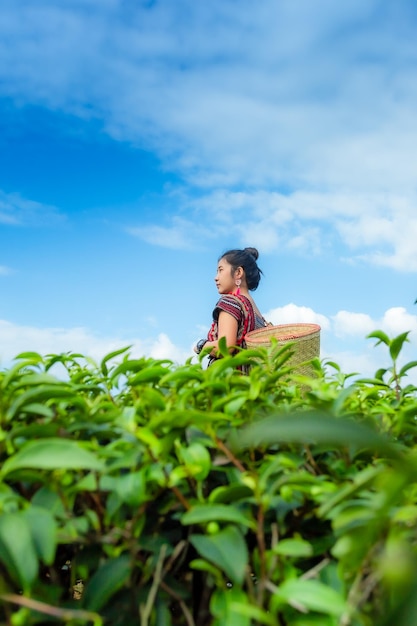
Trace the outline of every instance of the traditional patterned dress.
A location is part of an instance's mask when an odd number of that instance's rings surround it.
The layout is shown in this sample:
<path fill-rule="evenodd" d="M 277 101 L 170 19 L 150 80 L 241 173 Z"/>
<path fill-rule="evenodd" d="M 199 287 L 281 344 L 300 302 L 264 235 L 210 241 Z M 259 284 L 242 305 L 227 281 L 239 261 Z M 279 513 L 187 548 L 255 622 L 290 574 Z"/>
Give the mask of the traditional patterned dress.
<path fill-rule="evenodd" d="M 255 314 L 253 307 L 249 299 L 243 295 L 226 294 L 221 297 L 217 303 L 213 311 L 213 322 L 207 337 L 209 342 L 218 340 L 218 321 L 220 312 L 225 311 L 234 317 L 237 321 L 238 325 L 236 345 L 242 348 L 246 348 L 245 337 L 247 333 L 258 328 L 266 326 L 267 322 L 262 318 Z M 216 359 L 216 357 L 210 357 L 210 362 Z"/>

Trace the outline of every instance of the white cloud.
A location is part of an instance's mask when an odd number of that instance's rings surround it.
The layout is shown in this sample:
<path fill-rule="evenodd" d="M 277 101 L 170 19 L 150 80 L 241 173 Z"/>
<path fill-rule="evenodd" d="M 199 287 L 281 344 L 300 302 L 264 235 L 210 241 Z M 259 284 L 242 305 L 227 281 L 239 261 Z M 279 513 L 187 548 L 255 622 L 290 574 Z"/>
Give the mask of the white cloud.
<path fill-rule="evenodd" d="M 0 265 L 0 276 L 6 276 L 11 274 L 15 271 L 13 269 L 4 265 Z"/>
<path fill-rule="evenodd" d="M 85 328 L 43 328 L 28 326 L 21 326 L 5 320 L 0 320 L 0 362 L 3 367 L 7 367 L 20 352 L 34 351 L 43 355 L 70 352 L 80 353 L 99 361 L 107 354 L 126 346 L 132 346 L 130 353 L 138 357 L 147 356 L 157 359 L 170 359 L 176 362 L 182 362 L 191 355 L 188 352 L 174 345 L 166 334 L 161 333 L 156 338 L 143 340 L 137 338 L 103 337 L 97 335 Z"/>
<path fill-rule="evenodd" d="M 374 192 L 359 193 L 349 190 L 342 192 L 297 191 L 285 194 L 267 190 L 241 191 L 235 192 L 224 189 L 215 191 L 192 201 L 188 201 L 190 208 L 194 209 L 196 216 L 205 211 L 210 211 L 213 217 L 213 230 L 223 234 L 232 227 L 243 245 L 256 245 L 263 253 L 278 249 L 304 255 L 320 255 L 332 247 L 341 259 L 388 267 L 404 272 L 417 272 L 417 220 L 416 216 L 417 194 L 404 195 Z M 245 217 L 244 224 L 240 225 L 240 217 L 244 213 Z M 354 256 L 347 256 L 351 250 Z"/>
<path fill-rule="evenodd" d="M 72 2 L 61 5 L 44 0 L 33 6 L 18 0 L 4 2 L 0 14 L 1 33 L 0 68 L 4 95 L 18 96 L 21 103 L 29 102 L 101 119 L 112 136 L 152 146 L 173 167 L 200 181 L 206 176 L 226 177 L 229 182 L 275 187 L 281 183 L 368 188 L 389 189 L 413 188 L 417 165 L 414 158 L 417 130 L 413 122 L 416 77 L 413 16 L 406 1 L 402 11 L 387 7 L 376 12 L 377 0 L 366 3 L 357 1 L 344 5 L 323 0 L 297 2 L 297 10 L 288 2 L 265 1 L 254 13 L 252 3 L 243 0 L 237 12 L 235 1 L 215 0 L 207 4 L 186 0 L 135 5 L 134 9 L 121 2 L 83 3 Z"/>
<path fill-rule="evenodd" d="M 417 316 L 409 314 L 404 307 L 393 307 L 386 311 L 381 321 L 381 326 L 390 336 L 396 336 L 404 332 L 409 331 L 414 334 L 417 334 Z"/>
<path fill-rule="evenodd" d="M 388 336 L 393 337 L 408 331 L 417 335 L 417 315 L 412 315 L 403 307 L 393 307 L 387 310 L 380 319 L 373 319 L 369 314 L 341 310 L 330 318 L 307 307 L 290 303 L 284 306 L 272 309 L 265 314 L 265 319 L 274 324 L 307 323 L 319 324 L 326 333 L 339 337 L 358 337 L 365 338 L 367 334 L 375 330 L 383 330 Z"/>
<path fill-rule="evenodd" d="M 18 193 L 6 193 L 0 189 L 0 224 L 15 226 L 42 226 L 59 223 L 66 218 L 56 207 L 40 203 L 23 197 Z"/>
<path fill-rule="evenodd" d="M 322 356 L 324 362 L 329 361 L 336 363 L 344 374 L 355 374 L 354 378 L 363 377 L 373 377 L 375 373 L 381 366 L 381 360 L 380 351 L 370 352 L 365 348 L 362 352 L 345 351 L 335 352 L 327 356 Z M 329 365 L 325 365 L 326 370 L 328 375 L 335 375 L 335 369 Z"/>
<path fill-rule="evenodd" d="M 321 357 L 324 362 L 331 361 L 337 363 L 344 374 L 356 374 L 354 378 L 373 377 L 378 370 L 383 369 L 389 370 L 392 366 L 392 360 L 389 354 L 388 348 L 381 344 L 377 345 L 377 340 L 368 339 L 361 342 L 350 343 L 345 349 L 343 346 L 338 346 L 334 343 L 331 345 L 323 345 L 321 351 Z M 398 363 L 400 367 L 411 361 L 415 361 L 415 356 L 416 342 L 412 344 L 404 344 L 399 357 Z M 402 382 L 402 385 L 411 384 L 417 386 L 417 368 L 411 368 Z M 327 369 L 329 373 L 334 373 L 333 369 L 329 367 Z M 389 372 L 384 379 L 390 378 Z"/>
<path fill-rule="evenodd" d="M 182 350 L 181 351 L 174 345 L 166 334 L 161 333 L 153 343 L 150 347 L 149 354 L 152 358 L 159 359 L 170 359 L 175 362 L 179 362 L 179 355 L 182 361 L 185 355 Z M 189 357 L 188 353 L 186 356 Z"/>
<path fill-rule="evenodd" d="M 369 315 L 362 313 L 357 313 L 346 311 L 339 311 L 332 319 L 334 331 L 336 335 L 341 337 L 348 336 L 364 337 L 371 332 L 376 329 L 375 322 Z"/>
<path fill-rule="evenodd" d="M 165 227 L 154 225 L 155 226 L 141 227 L 131 227 L 127 229 L 128 233 L 151 244 L 172 249 L 189 249 L 192 245 L 190 247 L 190 240 L 185 232 L 175 228 Z"/>
<path fill-rule="evenodd" d="M 295 305 L 293 302 L 284 306 L 273 309 L 269 311 L 265 314 L 265 319 L 275 325 L 283 324 L 302 323 L 310 323 L 319 324 L 324 329 L 330 329 L 330 322 L 328 318 L 308 307 Z"/>
<path fill-rule="evenodd" d="M 172 218 L 169 218 L 167 226 L 158 225 L 138 226 L 140 227 L 133 226 L 126 229 L 128 233 L 145 241 L 148 243 L 166 248 L 181 250 L 192 250 L 200 247 L 201 241 L 212 236 L 208 227 L 202 224 L 176 216 Z"/>
<path fill-rule="evenodd" d="M 338 226 L 341 235 L 347 244 L 353 249 L 360 250 L 358 257 L 377 265 L 388 267 L 398 270 L 417 272 L 417 250 L 415 244 L 417 237 L 417 219 L 416 214 L 417 198 L 414 194 L 409 197 L 393 196 L 369 198 L 369 210 L 365 212 L 354 221 L 339 221 Z"/>
<path fill-rule="evenodd" d="M 277 249 L 280 244 L 280 234 L 275 230 L 270 228 L 268 222 L 252 222 L 248 221 L 243 225 L 237 224 L 235 228 L 236 234 L 244 247 L 249 246 L 254 247 L 265 252 L 269 252 Z"/>
<path fill-rule="evenodd" d="M 367 314 L 344 311 L 339 311 L 332 319 L 334 332 L 338 336 L 365 336 L 375 330 L 382 330 L 391 338 L 408 331 L 415 334 L 417 330 L 417 316 L 408 313 L 404 307 L 392 307 L 386 311 L 381 319 L 373 319 Z"/>
<path fill-rule="evenodd" d="M 296 3 L 265 0 L 254 13 L 252 2 L 223 0 L 201 3 L 190 1 L 127 4 L 117 0 L 56 3 L 49 0 L 37 0 L 35 6 L 21 0 L 6 0 L 0 8 L 0 62 L 1 96 L 15 99 L 19 106 L 36 105 L 100 121 L 109 136 L 155 151 L 166 168 L 180 174 L 188 184 L 201 189 L 218 188 L 197 200 L 184 197 L 177 202 L 188 208 L 195 205 L 197 222 L 132 226 L 128 231 L 152 244 L 177 249 L 192 248 L 199 214 L 211 217 L 212 231 L 203 231 L 207 240 L 233 226 L 243 245 L 249 243 L 264 251 L 279 249 L 306 255 L 322 253 L 328 246 L 338 249 L 341 241 L 358 261 L 405 271 L 417 272 L 416 159 L 417 128 L 414 122 L 417 78 L 417 55 L 414 42 L 416 20 L 412 1 L 381 7 L 378 1 L 335 3 L 330 0 L 301 0 Z M 0 223 L 25 223 L 56 214 L 55 210 L 18 197 L 0 195 Z M 249 228 L 239 226 L 239 212 L 244 210 Z"/>

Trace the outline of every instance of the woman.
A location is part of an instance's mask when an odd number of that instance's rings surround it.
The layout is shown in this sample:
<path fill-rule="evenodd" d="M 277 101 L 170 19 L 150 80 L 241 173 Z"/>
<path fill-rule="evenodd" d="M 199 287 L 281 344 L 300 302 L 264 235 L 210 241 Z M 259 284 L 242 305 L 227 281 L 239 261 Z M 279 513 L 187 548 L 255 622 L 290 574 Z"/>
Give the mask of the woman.
<path fill-rule="evenodd" d="M 221 295 L 213 312 L 213 322 L 206 339 L 202 339 L 194 346 L 194 351 L 198 354 L 204 349 L 211 348 L 209 355 L 209 364 L 218 357 L 218 348 L 219 340 L 224 337 L 227 345 L 232 353 L 235 347 L 246 347 L 245 337 L 248 332 L 267 325 L 249 292 L 257 289 L 262 273 L 257 264 L 258 252 L 255 248 L 246 248 L 242 250 L 231 250 L 222 255 L 219 260 L 215 279 L 216 287 Z"/>

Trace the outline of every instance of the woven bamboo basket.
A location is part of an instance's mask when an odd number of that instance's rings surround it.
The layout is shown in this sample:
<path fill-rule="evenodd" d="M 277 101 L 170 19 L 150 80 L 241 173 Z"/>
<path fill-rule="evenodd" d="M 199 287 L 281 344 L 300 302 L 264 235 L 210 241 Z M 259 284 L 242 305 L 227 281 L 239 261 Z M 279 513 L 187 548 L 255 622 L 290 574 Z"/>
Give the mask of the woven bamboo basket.
<path fill-rule="evenodd" d="M 295 367 L 295 372 L 298 374 L 312 375 L 312 369 L 310 364 L 302 365 L 307 361 L 320 356 L 320 332 L 321 328 L 319 325 L 310 323 L 293 323 L 295 324 L 271 325 L 247 333 L 245 339 L 247 348 L 269 347 L 271 344 L 271 338 L 275 338 L 280 346 L 289 343 L 293 343 L 292 348 L 293 353 L 285 365 Z"/>

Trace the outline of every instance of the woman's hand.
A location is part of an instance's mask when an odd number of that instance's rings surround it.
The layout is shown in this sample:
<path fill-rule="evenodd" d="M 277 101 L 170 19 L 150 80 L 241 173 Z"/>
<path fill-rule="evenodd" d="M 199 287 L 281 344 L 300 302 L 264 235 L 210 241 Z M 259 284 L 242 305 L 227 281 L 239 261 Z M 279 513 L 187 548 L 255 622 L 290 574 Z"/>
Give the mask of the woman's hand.
<path fill-rule="evenodd" d="M 200 339 L 194 347 L 194 351 L 197 355 L 198 354 L 202 351 L 206 344 L 208 340 L 206 339 Z"/>
<path fill-rule="evenodd" d="M 217 353 L 218 343 L 217 341 L 212 341 L 204 340 L 204 344 L 202 339 L 194 346 L 193 350 L 197 354 L 201 354 L 199 353 L 203 350 L 208 350 L 206 349 L 211 348 L 210 355 L 214 357 Z"/>

